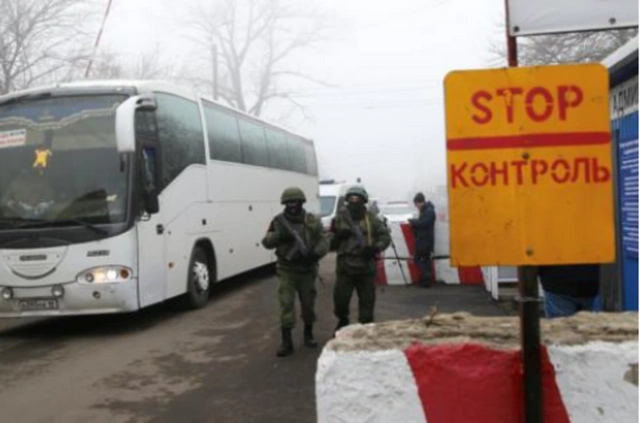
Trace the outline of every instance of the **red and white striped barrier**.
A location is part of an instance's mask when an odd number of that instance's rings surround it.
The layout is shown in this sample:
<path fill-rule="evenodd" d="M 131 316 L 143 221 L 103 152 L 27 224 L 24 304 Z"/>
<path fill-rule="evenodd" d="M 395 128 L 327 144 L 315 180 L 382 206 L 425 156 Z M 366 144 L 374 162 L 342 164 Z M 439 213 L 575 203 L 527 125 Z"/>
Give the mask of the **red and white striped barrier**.
<path fill-rule="evenodd" d="M 377 283 L 383 285 L 391 285 L 414 284 L 420 280 L 420 271 L 413 259 L 415 252 L 415 240 L 411 227 L 407 222 L 388 222 L 392 239 L 398 255 L 391 246 L 384 253 L 378 263 Z M 441 281 L 447 284 L 475 284 L 480 285 L 484 284 L 483 274 L 480 267 L 464 267 L 456 268 L 452 267 L 448 258 L 440 258 L 439 251 L 448 251 L 448 232 L 444 233 L 436 227 L 436 257 L 433 261 L 432 274 L 432 282 Z"/>
<path fill-rule="evenodd" d="M 318 423 L 386 423 L 391 422 L 416 423 L 523 423 L 521 354 L 519 350 L 485 344 L 459 341 L 441 344 L 425 345 L 414 344 L 400 349 L 345 349 L 344 344 L 335 349 L 329 344 L 319 359 L 316 381 Z M 578 345 L 551 345 L 543 348 L 544 423 L 636 423 L 638 419 L 638 389 L 637 382 L 638 346 L 637 331 L 634 340 L 615 342 L 594 341 Z M 340 332 L 337 338 L 343 338 L 358 330 L 356 325 Z"/>

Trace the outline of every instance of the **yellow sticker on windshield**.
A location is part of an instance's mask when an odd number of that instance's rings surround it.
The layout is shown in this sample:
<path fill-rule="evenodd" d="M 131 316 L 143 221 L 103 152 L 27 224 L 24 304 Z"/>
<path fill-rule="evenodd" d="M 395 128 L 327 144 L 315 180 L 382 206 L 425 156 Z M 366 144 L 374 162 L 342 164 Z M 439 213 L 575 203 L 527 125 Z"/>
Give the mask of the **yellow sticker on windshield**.
<path fill-rule="evenodd" d="M 47 168 L 48 166 L 49 157 L 53 155 L 50 149 L 36 149 L 35 152 L 36 158 L 32 168 L 40 169 L 42 170 Z"/>

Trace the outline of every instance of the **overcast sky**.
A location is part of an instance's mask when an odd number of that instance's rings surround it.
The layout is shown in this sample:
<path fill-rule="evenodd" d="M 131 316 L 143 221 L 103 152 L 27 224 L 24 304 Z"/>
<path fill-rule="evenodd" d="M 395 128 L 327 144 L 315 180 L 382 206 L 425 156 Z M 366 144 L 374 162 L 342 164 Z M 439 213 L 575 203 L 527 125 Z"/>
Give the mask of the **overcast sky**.
<path fill-rule="evenodd" d="M 489 60 L 488 47 L 491 41 L 502 37 L 497 27 L 502 15 L 504 0 L 321 0 L 320 4 L 334 17 L 338 29 L 333 40 L 300 60 L 319 78 L 331 83 L 336 88 L 308 85 L 300 98 L 308 107 L 312 120 L 294 119 L 287 124 L 291 129 L 315 140 L 322 177 L 354 182 L 359 176 L 373 196 L 391 200 L 405 200 L 416 190 L 425 190 L 446 184 L 444 109 L 442 82 L 447 72 L 456 69 L 485 68 Z M 134 60 L 139 53 L 161 45 L 164 58 L 170 58 L 179 69 L 202 65 L 194 59 L 200 52 L 193 48 L 186 48 L 180 25 L 175 19 L 191 0 L 176 2 L 152 0 L 114 0 L 114 6 L 104 34 L 104 46 Z"/>

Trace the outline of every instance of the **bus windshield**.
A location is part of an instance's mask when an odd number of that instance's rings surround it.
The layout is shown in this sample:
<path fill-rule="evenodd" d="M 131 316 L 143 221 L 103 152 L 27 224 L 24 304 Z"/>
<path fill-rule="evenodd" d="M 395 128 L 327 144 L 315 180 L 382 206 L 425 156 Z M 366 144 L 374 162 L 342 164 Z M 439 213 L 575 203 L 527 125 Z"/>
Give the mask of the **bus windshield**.
<path fill-rule="evenodd" d="M 319 196 L 320 208 L 320 217 L 330 216 L 333 212 L 335 208 L 336 198 L 335 196 Z"/>
<path fill-rule="evenodd" d="M 123 222 L 126 217 L 127 180 L 129 170 L 117 152 L 115 134 L 115 109 L 127 97 L 123 95 L 84 95 L 80 96 L 44 96 L 20 99 L 0 104 L 0 221 L 36 221 L 43 224 L 74 220 L 97 224 Z"/>

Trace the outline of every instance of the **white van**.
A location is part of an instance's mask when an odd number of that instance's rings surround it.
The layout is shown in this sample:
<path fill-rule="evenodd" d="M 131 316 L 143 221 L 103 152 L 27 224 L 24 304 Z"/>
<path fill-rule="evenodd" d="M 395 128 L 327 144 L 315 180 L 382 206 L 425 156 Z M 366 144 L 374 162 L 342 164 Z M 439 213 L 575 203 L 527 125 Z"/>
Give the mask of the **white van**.
<path fill-rule="evenodd" d="M 319 185 L 320 216 L 322 221 L 323 228 L 326 230 L 330 229 L 331 222 L 339 209 L 344 203 L 345 195 L 348 189 L 353 184 L 349 184 L 342 182 L 336 182 L 332 180 L 327 181 L 321 181 Z"/>

